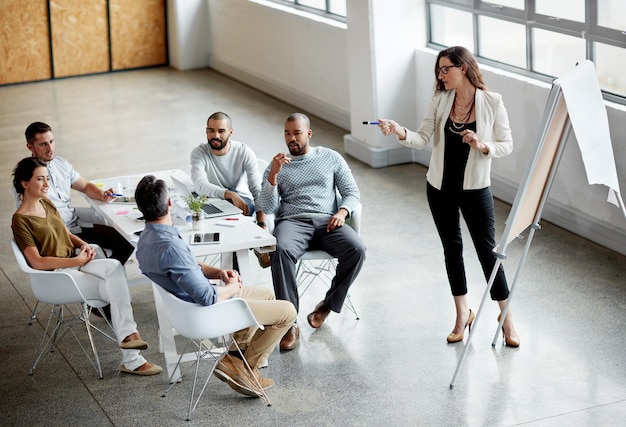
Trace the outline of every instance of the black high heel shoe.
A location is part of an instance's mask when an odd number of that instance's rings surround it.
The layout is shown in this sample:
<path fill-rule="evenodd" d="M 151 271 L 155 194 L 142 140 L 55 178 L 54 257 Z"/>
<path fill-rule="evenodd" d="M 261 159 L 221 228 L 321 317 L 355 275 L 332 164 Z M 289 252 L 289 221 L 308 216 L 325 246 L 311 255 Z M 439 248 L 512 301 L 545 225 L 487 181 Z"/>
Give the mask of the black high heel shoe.
<path fill-rule="evenodd" d="M 470 309 L 469 310 L 470 314 L 468 320 L 465 325 L 464 330 L 457 334 L 451 333 L 450 333 L 447 338 L 447 342 L 450 343 L 456 343 L 462 341 L 464 338 L 464 332 L 466 328 L 471 332 L 471 326 L 475 318 L 475 316 L 474 312 Z"/>

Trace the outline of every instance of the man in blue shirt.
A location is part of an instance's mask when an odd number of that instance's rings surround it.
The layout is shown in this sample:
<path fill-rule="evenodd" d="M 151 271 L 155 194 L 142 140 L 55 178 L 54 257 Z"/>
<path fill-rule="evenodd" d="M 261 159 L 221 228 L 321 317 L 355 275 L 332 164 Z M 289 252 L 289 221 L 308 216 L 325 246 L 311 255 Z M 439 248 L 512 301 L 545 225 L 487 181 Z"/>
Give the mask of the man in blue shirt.
<path fill-rule="evenodd" d="M 260 376 L 258 369 L 266 360 L 278 342 L 295 320 L 297 314 L 293 305 L 287 301 L 277 301 L 271 290 L 259 287 L 242 287 L 241 277 L 236 271 L 221 269 L 207 265 L 198 261 L 173 225 L 171 216 L 172 202 L 169 197 L 167 183 L 148 174 L 139 182 L 135 194 L 138 207 L 146 221 L 146 225 L 139 239 L 136 256 L 143 274 L 172 294 L 183 300 L 206 306 L 234 297 L 240 297 L 246 300 L 258 322 L 265 326 L 264 330 L 253 331 L 247 329 L 235 333 L 234 337 L 241 348 L 245 350 L 245 357 L 251 367 L 256 378 L 251 379 L 242 362 L 233 352 L 222 359 L 215 371 L 216 376 L 237 391 L 248 396 L 259 397 L 261 392 L 256 385 L 258 383 L 265 389 L 272 387 L 275 381 Z M 221 280 L 225 285 L 215 285 L 209 279 Z"/>

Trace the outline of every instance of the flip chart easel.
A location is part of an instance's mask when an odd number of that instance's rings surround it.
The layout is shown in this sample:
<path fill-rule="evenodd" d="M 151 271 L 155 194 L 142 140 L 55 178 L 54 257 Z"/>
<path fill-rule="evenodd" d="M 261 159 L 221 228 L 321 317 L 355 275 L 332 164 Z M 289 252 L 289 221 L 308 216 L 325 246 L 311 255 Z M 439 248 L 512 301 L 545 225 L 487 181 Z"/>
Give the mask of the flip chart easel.
<path fill-rule="evenodd" d="M 474 321 L 474 328 L 471 330 L 450 384 L 450 389 L 454 388 L 455 381 L 462 365 L 481 314 L 484 303 L 493 284 L 498 270 L 506 256 L 506 249 L 509 243 L 530 226 L 530 231 L 512 283 L 510 289 L 509 296 L 492 342 L 492 348 L 495 345 L 515 290 L 526 257 L 536 230 L 540 229 L 539 221 L 567 141 L 572 128 L 564 98 L 560 85 L 554 82 L 545 109 L 539 135 L 531 157 L 512 206 L 501 241 L 494 249 L 497 255 L 497 260 L 489 279 Z"/>

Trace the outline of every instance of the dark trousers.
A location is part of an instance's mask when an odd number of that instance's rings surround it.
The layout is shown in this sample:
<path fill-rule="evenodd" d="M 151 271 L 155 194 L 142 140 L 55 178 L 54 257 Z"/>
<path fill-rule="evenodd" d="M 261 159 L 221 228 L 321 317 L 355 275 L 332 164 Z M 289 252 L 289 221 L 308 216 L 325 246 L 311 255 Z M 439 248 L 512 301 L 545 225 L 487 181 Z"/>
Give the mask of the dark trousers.
<path fill-rule="evenodd" d="M 427 195 L 432 215 L 443 246 L 447 274 L 453 296 L 467 295 L 467 286 L 463 255 L 463 244 L 460 223 L 460 214 L 462 214 L 469 231 L 486 279 L 489 280 L 494 266 L 497 260 L 497 256 L 493 250 L 495 246 L 495 228 L 494 201 L 489 187 L 478 190 L 454 191 L 440 191 L 427 183 Z M 508 298 L 509 290 L 502 265 L 500 265 L 490 292 L 493 300 L 500 301 Z"/>
<path fill-rule="evenodd" d="M 327 252 L 338 259 L 337 271 L 324 300 L 325 306 L 336 313 L 340 312 L 349 289 L 360 271 L 364 261 L 366 248 L 357 233 L 350 226 L 345 225 L 330 232 L 325 231 L 329 218 L 317 218 L 300 220 L 292 219 L 277 220 L 274 231 L 277 242 L 276 250 L 272 255 L 271 269 L 276 299 L 287 300 L 293 303 L 297 311 L 299 311 L 299 298 L 297 287 L 295 271 L 297 262 L 307 249 L 319 249 Z"/>
<path fill-rule="evenodd" d="M 88 243 L 94 243 L 105 249 L 110 249 L 112 252 L 110 258 L 117 259 L 121 264 L 125 264 L 132 254 L 134 250 L 134 246 L 127 240 L 114 228 L 103 224 L 93 224 L 93 227 L 81 227 L 81 232 L 76 234 Z"/>

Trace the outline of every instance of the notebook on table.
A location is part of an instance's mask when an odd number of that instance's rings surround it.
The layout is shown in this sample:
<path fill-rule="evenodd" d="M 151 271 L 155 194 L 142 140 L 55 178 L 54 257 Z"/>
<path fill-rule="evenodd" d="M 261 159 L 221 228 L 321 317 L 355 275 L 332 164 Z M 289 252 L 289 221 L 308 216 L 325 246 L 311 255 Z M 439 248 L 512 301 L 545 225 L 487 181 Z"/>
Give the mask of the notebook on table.
<path fill-rule="evenodd" d="M 236 215 L 241 213 L 243 211 L 224 199 L 211 199 L 203 205 L 203 210 L 206 218 Z M 190 187 L 179 179 L 172 175 L 169 175 L 181 196 L 186 197 L 190 195 L 195 194 Z"/>

